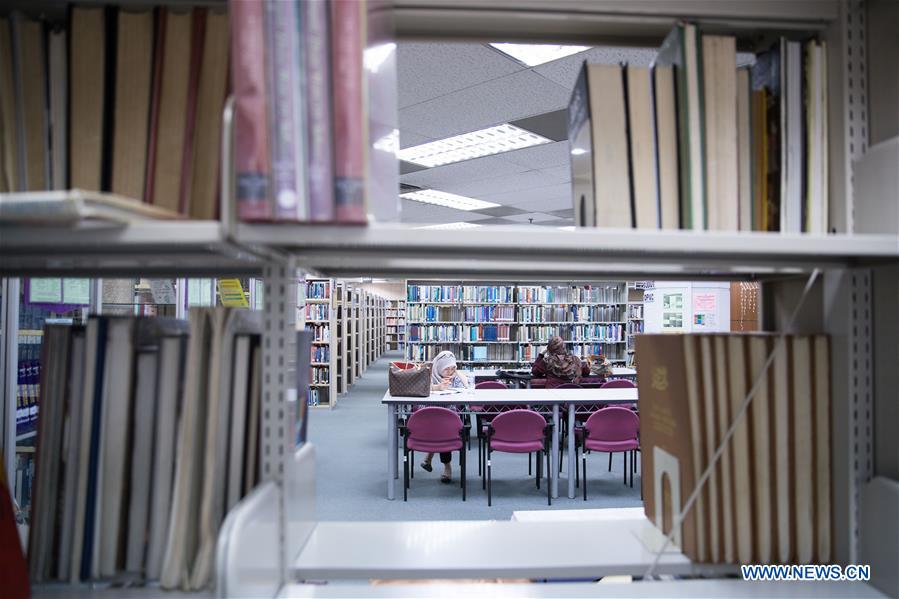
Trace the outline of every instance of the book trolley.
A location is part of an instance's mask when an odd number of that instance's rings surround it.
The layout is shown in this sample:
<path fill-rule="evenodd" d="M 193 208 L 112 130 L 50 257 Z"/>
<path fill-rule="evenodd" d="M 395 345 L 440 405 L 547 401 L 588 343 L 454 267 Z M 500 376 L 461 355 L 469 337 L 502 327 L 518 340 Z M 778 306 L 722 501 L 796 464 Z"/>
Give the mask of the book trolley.
<path fill-rule="evenodd" d="M 899 236 L 853 233 L 858 199 L 853 197 L 853 163 L 866 151 L 868 126 L 864 57 L 868 46 L 864 1 L 805 2 L 700 4 L 688 2 L 529 2 L 527 12 L 518 3 L 498 2 L 486 8 L 474 1 L 399 2 L 391 8 L 399 36 L 493 41 L 504 36 L 591 41 L 659 40 L 678 18 L 687 17 L 748 39 L 758 30 L 815 31 L 828 40 L 831 95 L 831 222 L 838 232 L 825 236 L 760 233 L 611 230 L 421 230 L 394 224 L 353 227 L 248 224 L 235 221 L 231 168 L 223 168 L 221 221 L 142 222 L 102 229 L 13 226 L 0 229 L 2 292 L 2 381 L 6 411 L 15 392 L 18 276 L 250 276 L 264 279 L 261 484 L 228 514 L 218 534 L 214 592 L 219 596 L 322 597 L 341 593 L 340 584 L 310 588 L 297 582 L 307 580 L 470 578 L 597 578 L 610 574 L 644 574 L 655 556 L 616 523 L 540 523 L 316 522 L 314 446 L 295 443 L 303 396 L 291 367 L 295 357 L 298 272 L 308 272 L 334 279 L 377 276 L 413 279 L 620 280 L 686 279 L 755 280 L 762 282 L 763 321 L 767 330 L 783 330 L 810 274 L 819 278 L 805 302 L 796 329 L 831 334 L 833 562 L 843 564 L 871 563 L 872 584 L 812 583 L 819 594 L 898 593 L 895 507 L 899 494 L 895 477 L 875 476 L 898 447 L 896 435 L 875 435 L 878 414 L 895 413 L 895 391 L 885 378 L 899 360 L 895 335 L 874 336 L 874 330 L 896 332 L 895 291 L 899 277 Z M 677 552 L 662 555 L 654 574 L 711 576 L 708 580 L 647 581 L 625 586 L 566 584 L 566 594 L 586 596 L 708 593 L 721 596 L 752 592 L 791 593 L 773 582 L 753 587 L 717 576 L 736 569 L 692 563 Z M 343 284 L 345 384 L 350 384 L 380 351 L 369 348 L 365 291 Z M 550 584 L 510 587 L 512 594 L 555 597 L 558 588 Z M 440 593 L 441 585 L 414 587 L 417 597 Z M 13 460 L 10 431 L 7 424 L 3 437 L 6 460 Z M 580 545 L 589 538 L 606 538 L 606 551 L 592 543 L 586 551 Z M 223 165 L 230 165 L 230 146 L 225 143 Z M 373 347 L 384 348 L 383 337 L 372 336 Z M 226 131 L 230 131 L 231 108 L 225 107 Z M 334 350 L 329 368 L 340 367 Z"/>

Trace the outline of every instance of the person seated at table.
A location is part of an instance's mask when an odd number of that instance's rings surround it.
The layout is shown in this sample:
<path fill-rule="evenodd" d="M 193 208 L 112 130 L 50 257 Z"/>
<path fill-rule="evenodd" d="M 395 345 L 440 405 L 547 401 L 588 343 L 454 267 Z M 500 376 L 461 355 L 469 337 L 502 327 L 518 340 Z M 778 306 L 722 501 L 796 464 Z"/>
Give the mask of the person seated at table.
<path fill-rule="evenodd" d="M 554 336 L 549 339 L 546 350 L 540 354 L 532 365 L 532 377 L 537 378 L 546 378 L 546 388 L 551 389 L 567 383 L 579 383 L 580 377 L 590 375 L 590 368 L 588 364 L 582 362 L 580 358 L 570 353 L 561 337 Z"/>
<path fill-rule="evenodd" d="M 442 351 L 433 359 L 431 372 L 432 376 L 432 390 L 444 390 L 452 388 L 471 388 L 472 384 L 464 373 L 458 373 L 456 359 L 453 353 L 449 351 Z M 440 460 L 444 467 L 444 471 L 440 479 L 442 483 L 449 484 L 451 480 L 451 452 L 440 452 Z M 429 452 L 420 466 L 430 473 L 433 469 L 431 464 L 434 454 Z"/>

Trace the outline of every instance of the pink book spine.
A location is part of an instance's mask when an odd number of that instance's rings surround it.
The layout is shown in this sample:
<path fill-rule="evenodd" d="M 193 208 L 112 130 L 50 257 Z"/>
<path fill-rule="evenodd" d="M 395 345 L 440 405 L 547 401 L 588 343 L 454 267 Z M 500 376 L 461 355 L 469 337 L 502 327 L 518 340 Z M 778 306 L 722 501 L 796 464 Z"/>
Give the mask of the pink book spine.
<path fill-rule="evenodd" d="M 334 148 L 334 195 L 337 221 L 345 223 L 366 223 L 365 172 L 365 150 L 367 119 L 364 103 L 363 60 L 365 2 L 357 0 L 331 0 L 331 30 L 333 98 Z"/>
<path fill-rule="evenodd" d="M 232 75 L 235 101 L 234 120 L 234 167 L 236 175 L 236 187 L 237 215 L 240 220 L 268 220 L 274 215 L 269 197 L 269 180 L 270 164 L 266 100 L 265 65 L 265 4 L 261 1 L 233 0 L 230 4 L 232 32 Z"/>

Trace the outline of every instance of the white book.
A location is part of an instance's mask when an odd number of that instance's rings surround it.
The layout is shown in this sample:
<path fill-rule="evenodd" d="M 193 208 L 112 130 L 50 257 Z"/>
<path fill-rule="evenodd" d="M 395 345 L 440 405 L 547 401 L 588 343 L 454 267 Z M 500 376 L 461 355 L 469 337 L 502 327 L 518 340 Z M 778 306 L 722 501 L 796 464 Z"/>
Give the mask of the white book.
<path fill-rule="evenodd" d="M 815 383 L 814 411 L 815 443 L 815 473 L 816 481 L 815 498 L 817 503 L 815 528 L 817 532 L 816 561 L 820 563 L 829 563 L 831 559 L 831 464 L 830 453 L 831 449 L 830 422 L 831 401 L 830 396 L 830 361 L 829 340 L 827 336 L 818 335 L 814 337 L 814 361 Z"/>
<path fill-rule="evenodd" d="M 793 337 L 792 369 L 792 397 L 793 409 L 792 420 L 794 427 L 792 434 L 793 449 L 792 453 L 793 465 L 792 471 L 794 490 L 793 500 L 795 508 L 795 532 L 796 548 L 794 562 L 804 564 L 811 563 L 814 555 L 814 489 L 811 430 L 814 420 L 812 408 L 811 377 L 811 339 L 807 336 L 797 335 Z"/>
<path fill-rule="evenodd" d="M 704 427 L 705 432 L 704 445 L 704 463 L 709 464 L 718 444 L 716 409 L 716 383 L 713 366 L 712 336 L 702 334 L 700 338 L 702 365 L 702 388 Z M 719 563 L 722 557 L 720 520 L 719 516 L 718 473 L 720 466 L 716 465 L 711 472 L 705 486 L 708 499 L 708 521 L 710 528 L 709 556 L 712 563 Z"/>
<path fill-rule="evenodd" d="M 730 442 L 725 447 L 718 462 L 722 492 L 722 513 L 724 536 L 723 552 L 725 563 L 735 563 L 737 558 L 733 491 L 733 453 Z M 732 421 L 733 416 L 729 401 L 729 378 L 727 364 L 727 336 L 719 335 L 713 338 L 717 392 L 717 402 L 718 440 L 722 440 Z"/>
<path fill-rule="evenodd" d="M 788 345 L 790 340 L 775 340 L 775 356 L 772 366 L 774 370 L 773 400 L 774 422 L 774 454 L 780 458 L 791 455 L 790 437 L 792 433 L 789 429 L 789 417 L 790 403 Z M 790 493 L 791 468 L 783 464 L 775 471 L 775 507 L 777 526 L 777 546 L 776 559 L 781 563 L 791 563 L 793 549 L 792 536 L 792 499 Z"/>
<path fill-rule="evenodd" d="M 243 479 L 246 432 L 249 383 L 251 364 L 251 337 L 244 335 L 236 336 L 235 343 L 233 365 L 233 379 L 231 389 L 231 417 L 227 485 L 227 496 L 225 510 L 229 511 L 240 499 L 243 493 Z"/>
<path fill-rule="evenodd" d="M 133 573 L 142 573 L 144 569 L 149 513 L 152 456 L 157 396 L 157 379 L 158 357 L 157 351 L 154 347 L 151 351 L 139 351 L 136 361 L 134 393 L 134 428 L 133 441 L 130 453 L 130 490 L 125 567 L 125 571 Z"/>
<path fill-rule="evenodd" d="M 752 426 L 754 455 L 752 467 L 754 502 L 754 512 L 756 543 L 757 550 L 753 560 L 768 565 L 774 557 L 773 532 L 772 482 L 776 468 L 772 468 L 772 453 L 774 429 L 770 425 L 770 383 L 773 379 L 773 364 L 763 376 L 764 379 L 757 391 L 749 410 Z M 769 354 L 770 348 L 770 337 L 762 335 L 755 335 L 749 338 L 750 368 L 750 382 L 754 382 L 760 374 Z"/>
<path fill-rule="evenodd" d="M 55 190 L 64 190 L 68 181 L 67 174 L 68 140 L 67 136 L 68 124 L 67 114 L 68 106 L 68 68 L 67 33 L 65 29 L 51 31 L 48 36 L 49 96 L 50 158 L 51 188 Z"/>
<path fill-rule="evenodd" d="M 78 330 L 73 332 L 70 354 L 69 391 L 68 412 L 63 441 L 64 475 L 62 497 L 64 502 L 61 526 L 60 551 L 58 565 L 57 578 L 64 581 L 70 580 L 73 574 L 72 561 L 78 487 L 79 458 L 81 447 L 82 416 L 84 407 L 83 395 L 86 364 L 86 337 L 83 331 Z"/>
<path fill-rule="evenodd" d="M 802 190 L 804 178 L 802 91 L 802 51 L 800 42 L 782 41 L 781 48 L 781 76 L 782 88 L 781 127 L 782 170 L 781 213 L 781 232 L 798 233 L 803 230 L 803 197 Z"/>
<path fill-rule="evenodd" d="M 753 559 L 753 546 L 752 489 L 750 472 L 752 459 L 750 455 L 749 416 L 747 412 L 736 426 L 731 442 L 733 463 L 734 499 L 734 512 L 737 556 L 740 563 L 751 563 Z M 740 335 L 727 335 L 730 386 L 730 420 L 734 420 L 749 390 L 747 381 L 745 336 Z"/>
<path fill-rule="evenodd" d="M 174 472 L 174 460 L 177 437 L 178 414 L 181 401 L 181 383 L 186 342 L 183 336 L 162 337 L 160 343 L 157 388 L 154 447 L 148 546 L 146 560 L 146 577 L 150 580 L 156 580 L 160 578 L 168 528 L 172 495 Z"/>
<path fill-rule="evenodd" d="M 131 456 L 127 446 L 131 421 L 133 343 L 133 319 L 110 319 L 106 357 L 103 421 L 101 433 L 101 446 L 99 474 L 97 522 L 99 534 L 95 547 L 99 547 L 99 576 L 112 577 L 119 571 L 120 553 L 120 536 L 123 530 L 125 476 L 127 458 Z"/>

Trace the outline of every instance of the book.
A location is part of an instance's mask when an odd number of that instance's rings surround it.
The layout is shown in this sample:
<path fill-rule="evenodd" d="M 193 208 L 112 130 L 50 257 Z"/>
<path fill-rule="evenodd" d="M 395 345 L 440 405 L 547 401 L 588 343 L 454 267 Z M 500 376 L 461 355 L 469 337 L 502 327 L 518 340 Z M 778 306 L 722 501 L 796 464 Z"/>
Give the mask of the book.
<path fill-rule="evenodd" d="M 679 23 L 669 33 L 661 45 L 653 66 L 673 67 L 676 93 L 681 223 L 683 229 L 707 229 L 706 213 L 705 166 L 702 101 L 702 54 L 695 25 L 687 23 Z"/>
<path fill-rule="evenodd" d="M 84 327 L 74 327 L 71 334 L 69 375 L 68 386 L 68 398 L 62 443 L 63 476 L 61 497 L 63 501 L 60 525 L 59 558 L 57 565 L 56 580 L 69 581 L 72 577 L 73 536 L 76 518 L 81 517 L 75 510 L 78 485 L 79 459 L 84 402 L 83 397 L 85 370 L 86 343 Z"/>
<path fill-rule="evenodd" d="M 665 229 L 677 229 L 680 225 L 680 197 L 678 143 L 676 92 L 674 67 L 670 66 L 656 65 L 652 67 L 653 79 L 654 118 L 656 177 L 658 183 L 660 228 Z"/>
<path fill-rule="evenodd" d="M 623 71 L 620 66 L 584 63 L 569 104 L 569 137 L 571 141 L 572 173 L 576 223 L 580 226 L 594 226 L 628 228 L 633 227 L 633 210 L 628 163 L 627 119 Z"/>
<path fill-rule="evenodd" d="M 178 191 L 178 201 L 179 211 L 183 214 L 188 214 L 190 206 L 194 160 L 196 150 L 194 146 L 198 105 L 198 91 L 206 25 L 207 9 L 203 7 L 198 7 L 193 11 L 191 23 L 189 46 L 189 56 L 187 76 L 186 105 L 184 111 L 184 127 L 180 159 L 180 173 Z"/>
<path fill-rule="evenodd" d="M 308 162 L 307 166 L 309 205 L 309 219 L 314 222 L 329 222 L 335 219 L 333 159 L 331 131 L 331 107 L 333 102 L 330 78 L 330 39 L 328 21 L 328 4 L 320 2 L 301 2 L 302 36 L 306 78 L 305 85 L 307 96 L 305 122 Z"/>
<path fill-rule="evenodd" d="M 266 71 L 264 2 L 236 2 L 231 4 L 231 53 L 234 58 L 231 73 L 234 98 L 234 156 L 236 209 L 238 218 L 245 221 L 272 219 L 273 214 L 272 207 L 269 201 L 269 181 L 270 159 L 269 154 Z"/>
<path fill-rule="evenodd" d="M 180 212 L 181 184 L 188 102 L 193 11 L 179 13 L 170 8 L 160 12 L 159 18 L 164 21 L 164 42 L 162 56 L 161 79 L 156 120 L 155 141 L 153 164 L 152 194 L 149 199 L 150 204 L 175 212 Z"/>
<path fill-rule="evenodd" d="M 813 40 L 803 43 L 803 87 L 805 123 L 805 170 L 804 201 L 802 231 L 816 234 L 824 234 L 828 232 L 828 214 L 829 208 L 827 170 L 828 163 L 826 137 L 827 110 L 826 67 L 826 46 Z"/>
<path fill-rule="evenodd" d="M 363 52 L 366 42 L 366 2 L 362 0 L 333 0 L 329 3 L 331 22 L 331 67 L 333 138 L 338 141 L 333 145 L 334 157 L 334 199 L 336 221 L 344 223 L 365 223 L 367 219 L 366 172 L 366 149 L 368 124 L 363 63 Z"/>
<path fill-rule="evenodd" d="M 780 230 L 781 208 L 782 134 L 782 123 L 781 114 L 782 106 L 781 52 L 778 44 L 768 50 L 757 55 L 756 62 L 751 69 L 751 79 L 754 101 L 753 121 L 756 134 L 754 136 L 756 152 L 755 175 L 756 186 L 754 196 L 756 221 L 754 229 L 764 231 L 776 231 Z"/>
<path fill-rule="evenodd" d="M 800 42 L 781 39 L 780 50 L 781 66 L 780 70 L 782 101 L 780 114 L 781 148 L 781 190 L 780 232 L 801 233 L 803 226 L 805 148 L 802 85 L 802 48 Z"/>
<path fill-rule="evenodd" d="M 69 187 L 100 192 L 104 150 L 103 146 L 104 132 L 104 115 L 109 108 L 106 103 L 106 12 L 103 8 L 74 7 L 71 11 L 70 24 L 70 76 L 69 121 Z"/>
<path fill-rule="evenodd" d="M 205 220 L 217 219 L 219 211 L 220 185 L 219 181 L 222 131 L 222 115 L 228 87 L 230 33 L 227 12 L 211 10 L 207 11 L 197 95 L 197 105 L 190 182 L 189 200 L 186 212 L 191 218 Z"/>
<path fill-rule="evenodd" d="M 774 558 L 774 536 L 777 530 L 773 504 L 774 482 L 768 473 L 777 470 L 776 454 L 771 450 L 776 446 L 771 442 L 773 435 L 771 402 L 772 396 L 772 377 L 765 375 L 765 380 L 758 389 L 757 394 L 749 408 L 748 415 L 752 432 L 752 444 L 754 456 L 752 464 L 753 491 L 752 495 L 753 517 L 756 524 L 756 551 L 760 563 L 770 563 Z M 772 349 L 772 337 L 755 335 L 748 338 L 749 368 L 749 381 L 755 381 L 762 373 L 762 369 Z"/>
<path fill-rule="evenodd" d="M 27 19 L 16 13 L 12 17 L 13 52 L 22 100 L 20 111 L 24 130 L 23 145 L 23 156 L 26 188 L 30 190 L 40 190 L 47 189 L 49 185 L 49 165 L 48 126 L 46 108 L 47 91 L 46 86 L 47 79 L 44 34 L 43 26 L 40 22 Z"/>
<path fill-rule="evenodd" d="M 147 157 L 148 129 L 151 95 L 154 15 L 152 11 L 131 12 L 119 9 L 117 17 L 114 120 L 112 150 L 112 175 L 110 188 L 113 193 L 137 199 L 142 198 L 145 185 Z"/>
<path fill-rule="evenodd" d="M 249 402 L 247 420 L 245 457 L 244 461 L 242 494 L 246 496 L 258 483 L 260 469 L 259 465 L 260 445 L 260 427 L 262 364 L 262 348 L 258 345 L 251 347 L 251 364 L 250 379 Z"/>
<path fill-rule="evenodd" d="M 250 356 L 252 350 L 250 336 L 243 335 L 235 337 L 233 358 L 231 390 L 231 418 L 228 452 L 227 488 L 225 506 L 225 512 L 231 509 L 243 495 L 243 484 L 244 456 L 246 448 L 246 439 L 248 400 L 251 397 L 249 383 L 253 365 Z"/>
<path fill-rule="evenodd" d="M 18 179 L 18 152 L 15 84 L 12 45 L 12 38 L 10 22 L 6 17 L 0 17 L 0 90 L 4 90 L 0 94 L 0 192 L 11 192 L 20 191 Z"/>
<path fill-rule="evenodd" d="M 652 76 L 649 68 L 627 65 L 626 70 L 628 141 L 630 164 L 631 192 L 633 200 L 633 215 L 636 228 L 655 229 L 660 227 L 659 193 L 655 160 L 655 139 L 653 117 Z"/>
<path fill-rule="evenodd" d="M 178 219 L 179 215 L 168 210 L 146 205 L 136 200 L 110 194 L 95 192 L 87 192 L 75 189 L 70 191 L 30 192 L 0 195 L 0 223 L 59 224 L 77 224 L 83 221 L 90 221 L 114 223 L 126 223 L 146 219 Z"/>
<path fill-rule="evenodd" d="M 736 89 L 737 99 L 737 109 L 736 113 L 737 123 L 736 131 L 737 141 L 738 221 L 740 231 L 748 231 L 753 230 L 753 146 L 751 112 L 752 95 L 750 89 L 750 73 L 748 67 L 737 69 Z"/>
<path fill-rule="evenodd" d="M 704 150 L 705 160 L 706 228 L 713 230 L 735 231 L 739 229 L 739 213 L 738 209 L 739 193 L 737 135 L 737 106 L 736 51 L 735 38 L 731 36 L 706 35 L 702 35 L 702 74 Z"/>
<path fill-rule="evenodd" d="M 266 35 L 268 43 L 267 50 L 269 117 L 271 152 L 271 195 L 274 202 L 273 212 L 276 220 L 305 220 L 308 215 L 305 169 L 305 113 L 303 91 L 305 61 L 301 51 L 300 28 L 302 11 L 299 3 L 287 2 L 266 2 Z"/>
<path fill-rule="evenodd" d="M 48 32 L 48 79 L 50 159 L 50 173 L 49 188 L 56 190 L 66 189 L 68 185 L 68 88 L 69 84 L 68 69 L 68 32 L 64 29 L 53 29 Z"/>
<path fill-rule="evenodd" d="M 750 439 L 749 422 L 751 418 L 744 416 L 739 422 L 734 432 L 731 443 L 732 448 L 734 512 L 735 523 L 734 530 L 737 560 L 741 563 L 751 563 L 753 559 L 753 536 L 754 526 L 752 506 L 753 484 L 750 476 L 753 459 L 750 453 Z M 731 335 L 727 337 L 730 414 L 731 420 L 736 416 L 753 382 L 748 381 L 746 347 L 746 336 Z"/>

